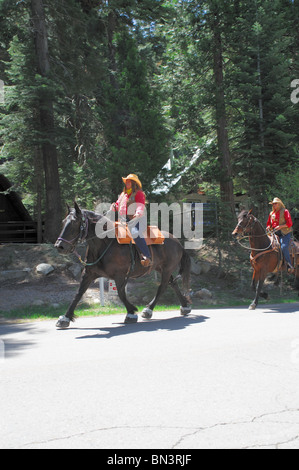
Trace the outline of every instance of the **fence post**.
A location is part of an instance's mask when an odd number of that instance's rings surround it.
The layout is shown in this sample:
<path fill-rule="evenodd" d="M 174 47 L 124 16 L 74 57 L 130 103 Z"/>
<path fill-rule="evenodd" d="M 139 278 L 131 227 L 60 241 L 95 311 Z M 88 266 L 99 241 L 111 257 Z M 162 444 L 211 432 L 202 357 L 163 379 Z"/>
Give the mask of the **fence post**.
<path fill-rule="evenodd" d="M 99 279 L 99 284 L 100 298 L 100 302 L 101 306 L 104 306 L 105 305 L 104 292 L 104 279 L 105 278 L 101 277 Z"/>
<path fill-rule="evenodd" d="M 118 300 L 118 293 L 115 281 L 113 280 L 109 280 L 108 296 L 110 301 L 113 302 L 117 302 Z"/>

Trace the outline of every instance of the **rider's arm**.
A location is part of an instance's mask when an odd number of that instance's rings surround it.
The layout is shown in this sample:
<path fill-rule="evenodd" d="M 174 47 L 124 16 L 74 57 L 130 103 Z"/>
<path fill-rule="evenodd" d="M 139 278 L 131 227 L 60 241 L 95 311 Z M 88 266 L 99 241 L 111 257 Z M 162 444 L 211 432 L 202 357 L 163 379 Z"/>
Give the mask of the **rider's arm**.
<path fill-rule="evenodd" d="M 141 217 L 143 215 L 145 207 L 145 193 L 144 195 L 143 191 L 139 190 L 136 194 L 135 198 L 136 208 L 133 218 L 137 217 Z"/>

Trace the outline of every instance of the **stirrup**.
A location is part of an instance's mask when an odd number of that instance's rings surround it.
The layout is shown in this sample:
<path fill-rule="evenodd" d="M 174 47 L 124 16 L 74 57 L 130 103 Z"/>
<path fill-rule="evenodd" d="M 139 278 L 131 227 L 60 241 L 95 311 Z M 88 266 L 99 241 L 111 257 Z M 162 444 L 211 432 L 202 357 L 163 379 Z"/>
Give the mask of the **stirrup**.
<path fill-rule="evenodd" d="M 149 258 L 146 258 L 141 260 L 141 265 L 144 267 L 149 267 L 153 265 L 153 261 Z"/>
<path fill-rule="evenodd" d="M 289 274 L 293 274 L 295 271 L 295 269 L 292 265 L 288 264 L 287 267 L 287 271 Z"/>

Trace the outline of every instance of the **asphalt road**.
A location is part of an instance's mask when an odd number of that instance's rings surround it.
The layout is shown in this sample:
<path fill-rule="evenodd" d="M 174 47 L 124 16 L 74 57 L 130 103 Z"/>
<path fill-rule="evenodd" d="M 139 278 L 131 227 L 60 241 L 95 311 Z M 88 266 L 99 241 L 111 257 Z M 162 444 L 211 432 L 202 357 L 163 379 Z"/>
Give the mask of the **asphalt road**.
<path fill-rule="evenodd" d="M 263 306 L 253 311 L 242 308 L 195 310 L 187 317 L 180 317 L 178 312 L 155 312 L 152 320 L 130 325 L 123 324 L 124 315 L 79 318 L 68 330 L 56 330 L 54 321 L 0 325 L 0 448 L 26 448 L 177 449 L 230 448 L 299 448 L 299 304 L 283 306 Z"/>

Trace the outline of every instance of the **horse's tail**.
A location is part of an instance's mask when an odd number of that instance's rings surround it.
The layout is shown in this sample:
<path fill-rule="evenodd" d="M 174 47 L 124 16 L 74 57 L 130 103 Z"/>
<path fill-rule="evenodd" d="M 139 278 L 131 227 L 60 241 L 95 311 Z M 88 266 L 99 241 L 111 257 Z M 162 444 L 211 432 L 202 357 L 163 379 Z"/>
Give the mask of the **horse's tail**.
<path fill-rule="evenodd" d="M 183 249 L 183 252 L 180 265 L 179 275 L 181 275 L 182 279 L 183 288 L 186 293 L 189 293 L 190 286 L 191 266 L 191 261 L 190 257 L 185 249 Z"/>

